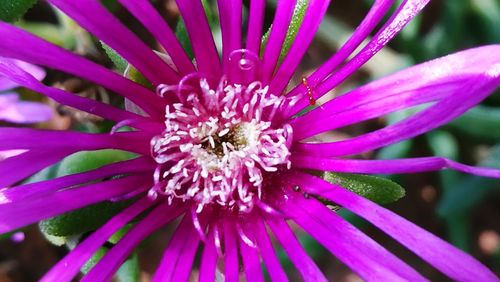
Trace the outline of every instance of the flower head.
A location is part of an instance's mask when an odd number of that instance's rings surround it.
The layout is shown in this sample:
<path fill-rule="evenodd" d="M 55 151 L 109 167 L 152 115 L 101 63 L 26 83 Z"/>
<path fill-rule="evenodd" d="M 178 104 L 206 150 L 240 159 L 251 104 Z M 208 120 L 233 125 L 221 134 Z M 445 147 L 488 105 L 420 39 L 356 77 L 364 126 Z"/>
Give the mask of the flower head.
<path fill-rule="evenodd" d="M 0 55 L 24 60 L 73 74 L 98 84 L 126 98 L 127 110 L 78 96 L 43 84 L 15 64 L 0 62 L 0 73 L 61 103 L 118 122 L 111 134 L 93 134 L 69 131 L 60 132 L 10 128 L 0 129 L 0 149 L 23 149 L 29 151 L 0 163 L 0 187 L 9 186 L 73 153 L 87 150 L 116 149 L 137 153 L 136 159 L 114 163 L 89 171 L 31 184 L 18 185 L 0 192 L 0 233 L 40 220 L 106 200 L 133 200 L 132 204 L 87 237 L 44 277 L 41 281 L 70 281 L 94 252 L 127 223 L 135 222 L 130 230 L 83 279 L 87 281 L 108 280 L 137 245 L 154 231 L 178 218 L 182 218 L 154 277 L 155 281 L 184 281 L 188 279 L 199 244 L 203 245 L 200 268 L 200 281 L 214 281 L 218 258 L 223 259 L 225 280 L 238 280 L 240 256 L 248 281 L 264 281 L 259 259 L 264 262 L 272 280 L 285 282 L 287 278 L 279 263 L 268 233 L 268 226 L 306 281 L 326 281 L 325 277 L 301 247 L 287 222 L 292 220 L 367 281 L 424 281 L 423 276 L 321 203 L 320 198 L 329 200 L 365 218 L 451 278 L 457 280 L 496 280 L 493 273 L 470 256 L 386 209 L 337 185 L 310 174 L 310 170 L 358 173 L 406 173 L 450 168 L 469 173 L 500 178 L 500 170 L 472 167 L 438 157 L 375 161 L 349 159 L 345 157 L 386 146 L 431 130 L 458 116 L 488 96 L 500 83 L 498 74 L 499 46 L 488 46 L 469 50 L 413 67 L 344 94 L 303 115 L 296 114 L 342 82 L 374 55 L 426 5 L 428 1 L 404 1 L 371 40 L 352 59 L 341 65 L 378 25 L 394 1 L 376 1 L 366 17 L 346 44 L 313 74 L 288 91 L 286 87 L 313 38 L 330 1 L 310 1 L 295 40 L 281 62 L 280 55 L 296 1 L 280 1 L 266 45 L 260 49 L 265 1 L 250 0 L 248 37 L 243 45 L 241 26 L 242 1 L 218 1 L 223 47 L 220 58 L 200 1 L 177 0 L 193 48 L 195 64 L 191 61 L 167 25 L 146 0 L 119 0 L 156 38 L 169 55 L 169 61 L 151 50 L 96 1 L 48 0 L 116 51 L 150 81 L 156 91 L 152 91 L 122 76 L 7 24 L 0 24 L 0 45 Z M 405 120 L 385 128 L 343 141 L 312 143 L 308 137 L 405 108 L 429 103 L 429 107 Z M 125 125 L 134 131 L 118 132 Z"/>

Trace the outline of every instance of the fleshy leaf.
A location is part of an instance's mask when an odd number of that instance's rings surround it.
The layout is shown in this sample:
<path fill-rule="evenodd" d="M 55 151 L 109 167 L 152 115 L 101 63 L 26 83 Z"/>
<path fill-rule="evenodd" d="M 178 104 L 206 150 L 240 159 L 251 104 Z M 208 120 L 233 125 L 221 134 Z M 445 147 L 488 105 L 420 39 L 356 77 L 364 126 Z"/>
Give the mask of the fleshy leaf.
<path fill-rule="evenodd" d="M 309 0 L 298 0 L 296 4 L 290 24 L 283 44 L 279 59 L 279 62 L 281 62 L 289 50 L 294 41 L 305 15 L 308 6 Z M 272 26 L 271 26 L 262 38 L 262 43 L 261 50 L 264 50 L 265 45 L 266 45 L 269 38 Z"/>
<path fill-rule="evenodd" d="M 101 44 L 106 54 L 113 63 L 117 70 L 125 76 L 133 81 L 138 83 L 146 87 L 151 88 L 152 86 L 151 82 L 148 81 L 136 68 L 131 65 L 121 56 L 113 49 L 103 42 L 101 40 Z"/>
<path fill-rule="evenodd" d="M 39 226 L 42 232 L 49 235 L 60 237 L 65 237 L 73 235 L 80 234 L 96 229 L 110 219 L 114 215 L 130 204 L 129 202 L 104 202 L 93 205 L 46 220 L 40 222 Z"/>
<path fill-rule="evenodd" d="M 128 205 L 128 202 L 102 202 L 46 220 L 40 222 L 39 226 L 42 232 L 50 236 L 65 237 L 79 234 L 94 230 L 111 218 L 114 215 Z M 130 159 L 133 155 L 127 152 L 115 150 L 101 150 L 97 151 L 85 151 L 74 154 L 64 159 L 59 166 L 56 175 L 63 176 L 87 171 L 98 168 L 107 164 Z"/>
<path fill-rule="evenodd" d="M 116 280 L 120 282 L 138 282 L 139 280 L 140 274 L 139 259 L 137 253 L 134 253 L 129 259 L 125 261 L 117 272 L 116 275 Z"/>
<path fill-rule="evenodd" d="M 128 62 L 113 49 L 103 42 L 101 41 L 100 43 L 106 54 L 113 63 L 117 69 L 120 73 L 124 73 L 128 65 Z"/>
<path fill-rule="evenodd" d="M 405 190 L 398 184 L 388 179 L 373 176 L 352 174 L 326 172 L 322 175 L 324 179 L 329 182 L 343 187 L 378 204 L 388 204 L 397 201 L 405 195 Z"/>
<path fill-rule="evenodd" d="M 0 3 L 0 20 L 4 21 L 11 22 L 15 21 L 19 19 L 32 7 L 33 7 L 37 0 L 2 0 Z"/>
<path fill-rule="evenodd" d="M 99 261 L 106 253 L 108 251 L 106 247 L 102 247 L 82 266 L 81 271 L 83 274 L 87 274 Z"/>
<path fill-rule="evenodd" d="M 500 141 L 500 131 L 497 129 L 500 128 L 500 109 L 491 107 L 481 106 L 477 106 L 456 119 L 449 124 L 449 127 L 468 135 L 482 140 L 491 141 Z"/>

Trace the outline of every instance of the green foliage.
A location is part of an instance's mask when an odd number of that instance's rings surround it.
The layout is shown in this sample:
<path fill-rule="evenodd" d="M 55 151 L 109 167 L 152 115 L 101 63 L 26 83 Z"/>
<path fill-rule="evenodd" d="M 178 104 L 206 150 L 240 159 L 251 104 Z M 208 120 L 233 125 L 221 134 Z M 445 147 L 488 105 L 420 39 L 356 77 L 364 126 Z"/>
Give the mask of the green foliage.
<path fill-rule="evenodd" d="M 21 18 L 30 8 L 36 4 L 37 0 L 2 0 L 0 3 L 0 20 L 4 21 L 11 22 L 15 21 Z"/>
<path fill-rule="evenodd" d="M 405 190 L 398 184 L 388 179 L 379 177 L 365 175 L 351 174 L 339 173 L 325 172 L 323 176 L 324 179 L 329 182 L 343 187 L 359 195 L 379 204 L 388 204 L 397 201 L 405 195 Z"/>
<path fill-rule="evenodd" d="M 44 233 L 54 236 L 61 237 L 65 237 L 73 235 L 80 234 L 97 229 L 100 226 L 110 219 L 114 215 L 130 204 L 130 202 L 126 201 L 124 202 L 104 202 L 96 204 L 49 219 L 40 222 L 39 224 L 40 230 Z"/>
<path fill-rule="evenodd" d="M 140 277 L 140 272 L 139 259 L 137 253 L 134 253 L 130 258 L 126 260 L 117 272 L 116 275 L 116 280 L 120 282 L 138 282 Z"/>
<path fill-rule="evenodd" d="M 49 219 L 40 222 L 39 225 L 41 231 L 45 234 L 58 237 L 65 237 L 84 233 L 96 229 L 129 204 L 128 202 L 102 202 Z M 133 156 L 131 153 L 115 150 L 100 150 L 98 151 L 85 151 L 74 154 L 64 159 L 58 167 L 56 175 L 58 177 L 92 170 L 108 164 L 129 159 Z"/>
<path fill-rule="evenodd" d="M 121 73 L 124 73 L 128 65 L 128 62 L 113 49 L 106 44 L 104 42 L 100 41 L 101 45 L 104 50 L 106 54 L 113 63 L 118 71 Z"/>
<path fill-rule="evenodd" d="M 101 247 L 82 267 L 81 270 L 82 273 L 87 274 L 100 260 L 106 253 L 107 252 L 107 248 L 105 247 Z"/>

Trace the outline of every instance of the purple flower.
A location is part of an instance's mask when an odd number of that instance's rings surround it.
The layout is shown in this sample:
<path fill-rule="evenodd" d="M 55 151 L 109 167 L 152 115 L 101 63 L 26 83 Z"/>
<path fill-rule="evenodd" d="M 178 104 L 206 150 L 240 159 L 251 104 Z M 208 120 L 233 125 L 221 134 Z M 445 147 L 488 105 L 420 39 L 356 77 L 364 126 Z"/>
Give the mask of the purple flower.
<path fill-rule="evenodd" d="M 366 17 L 345 45 L 314 73 L 290 91 L 285 89 L 318 28 L 329 1 L 314 0 L 310 2 L 295 41 L 280 65 L 278 60 L 296 1 L 279 1 L 271 32 L 265 50 L 260 50 L 265 0 L 250 0 L 248 35 L 243 45 L 241 27 L 242 1 L 218 1 L 223 43 L 222 59 L 218 54 L 200 1 L 177 0 L 178 5 L 191 41 L 196 63 L 192 63 L 167 25 L 147 0 L 119 0 L 157 39 L 173 61 L 174 69 L 150 49 L 96 1 L 48 0 L 120 54 L 155 86 L 156 93 L 96 64 L 5 23 L 0 23 L 0 55 L 30 62 L 72 74 L 100 85 L 124 97 L 144 112 L 124 110 L 44 85 L 31 75 L 11 62 L 0 62 L 0 74 L 64 104 L 117 122 L 117 128 L 127 125 L 135 131 L 104 134 L 10 128 L 0 129 L 0 150 L 23 149 L 29 151 L 0 162 L 0 187 L 10 186 L 73 153 L 86 150 L 117 149 L 137 153 L 137 158 L 104 166 L 94 170 L 40 182 L 15 186 L 0 192 L 0 234 L 34 222 L 109 199 L 135 199 L 132 204 L 86 238 L 48 273 L 41 281 L 70 281 L 89 258 L 116 232 L 139 215 L 144 215 L 82 280 L 87 281 L 107 281 L 139 243 L 154 231 L 182 217 L 154 277 L 154 281 L 186 281 L 191 271 L 198 246 L 202 245 L 200 281 L 214 281 L 218 258 L 224 260 L 224 273 L 226 281 L 238 281 L 240 258 L 248 281 L 264 281 L 259 260 L 264 262 L 273 281 L 287 280 L 272 245 L 267 227 L 281 245 L 306 281 L 326 281 L 325 277 L 300 245 L 287 222 L 295 222 L 350 268 L 368 281 L 422 281 L 426 278 L 319 202 L 316 197 L 328 199 L 366 219 L 452 279 L 459 281 L 497 281 L 497 276 L 472 257 L 388 210 L 339 186 L 307 173 L 312 170 L 374 174 L 383 173 L 411 173 L 449 168 L 478 175 L 500 178 L 500 170 L 472 167 L 438 157 L 391 160 L 353 160 L 344 157 L 380 148 L 423 133 L 442 125 L 463 113 L 486 97 L 500 85 L 500 46 L 487 46 L 468 50 L 413 67 L 346 93 L 301 116 L 295 116 L 298 112 L 341 83 L 374 55 L 426 5 L 428 1 L 404 1 L 363 49 L 342 65 L 379 23 L 394 1 L 376 1 Z M 347 140 L 325 143 L 309 143 L 308 137 L 421 104 L 431 104 L 426 109 L 396 124 Z"/>
<path fill-rule="evenodd" d="M 18 95 L 15 93 L 7 91 L 18 86 L 15 82 L 11 81 L 8 77 L 0 76 L 0 120 L 15 123 L 35 123 L 45 121 L 51 118 L 52 112 L 49 107 L 39 103 L 23 101 L 20 101 Z M 3 58 L 0 57 L 0 62 L 12 63 L 16 65 L 20 68 L 33 75 L 36 79 L 41 80 L 46 76 L 44 70 L 36 66 L 20 61 Z"/>

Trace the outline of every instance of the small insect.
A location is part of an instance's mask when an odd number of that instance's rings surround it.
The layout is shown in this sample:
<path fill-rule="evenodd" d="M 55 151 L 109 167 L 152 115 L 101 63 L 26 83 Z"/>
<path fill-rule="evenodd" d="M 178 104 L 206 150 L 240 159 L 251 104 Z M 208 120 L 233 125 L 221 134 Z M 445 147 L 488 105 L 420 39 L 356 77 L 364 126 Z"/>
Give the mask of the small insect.
<path fill-rule="evenodd" d="M 303 77 L 302 80 L 303 85 L 306 87 L 307 91 L 308 99 L 311 106 L 312 106 L 316 105 L 316 101 L 313 95 L 313 89 L 309 84 L 307 80 L 307 78 Z"/>

